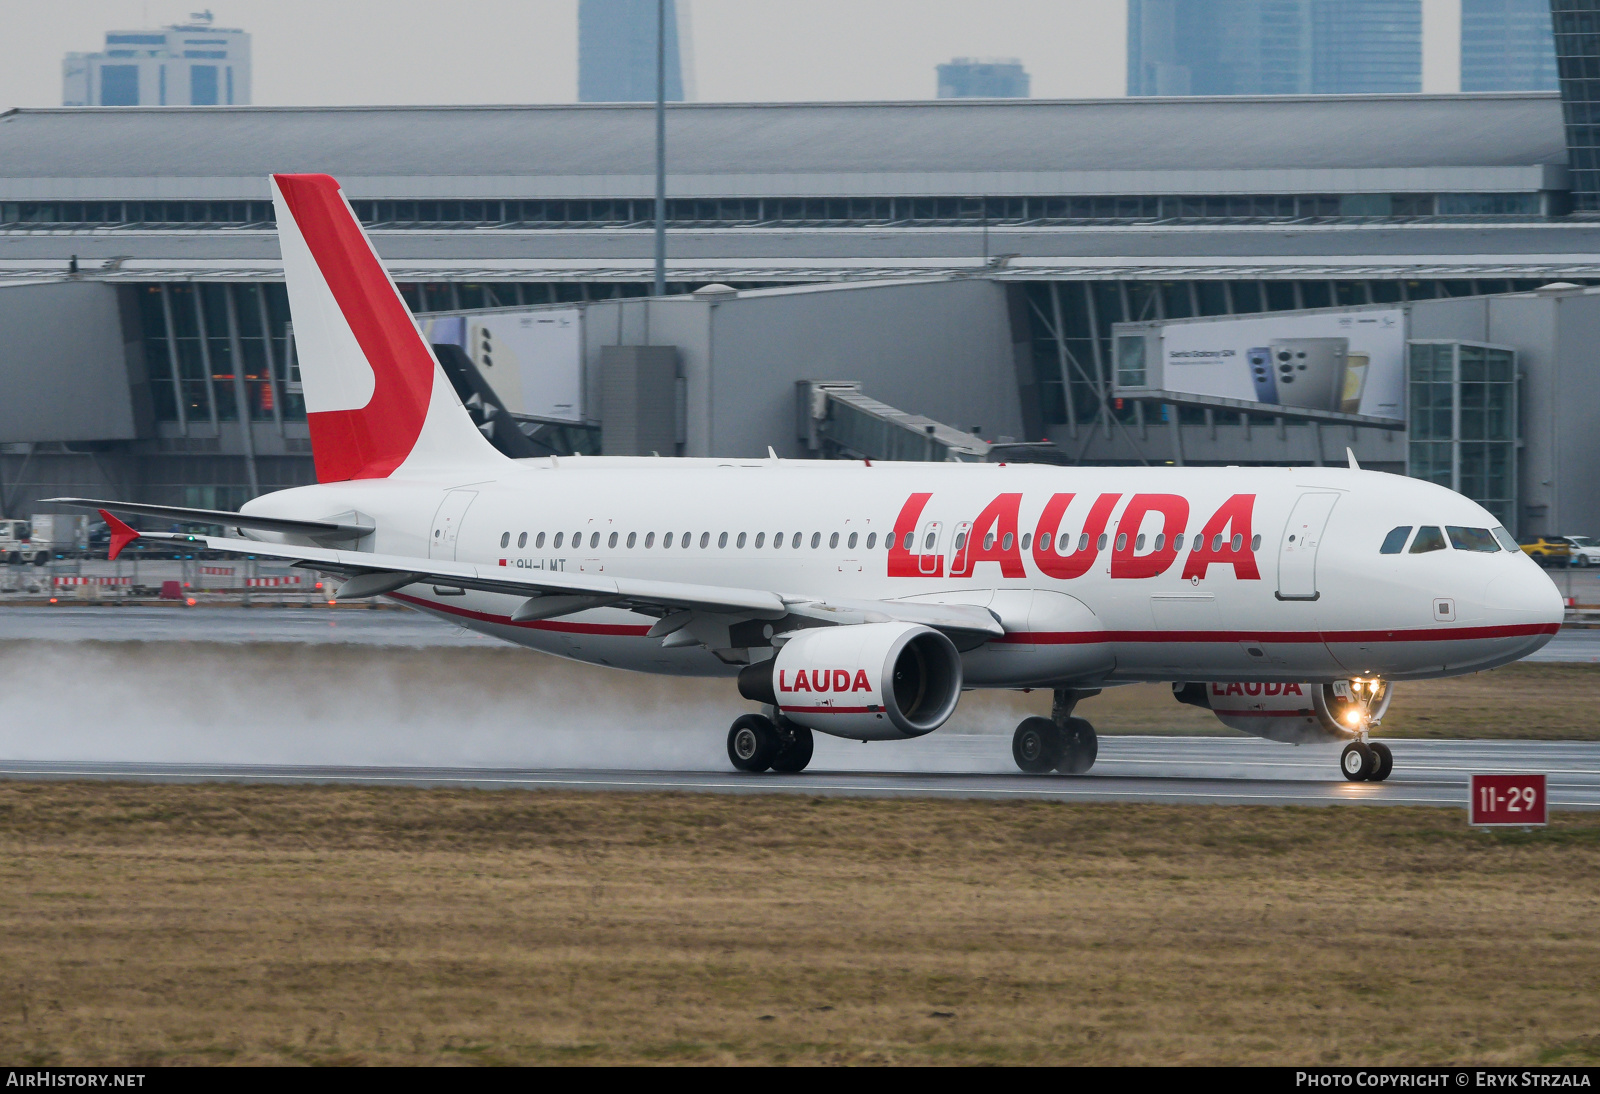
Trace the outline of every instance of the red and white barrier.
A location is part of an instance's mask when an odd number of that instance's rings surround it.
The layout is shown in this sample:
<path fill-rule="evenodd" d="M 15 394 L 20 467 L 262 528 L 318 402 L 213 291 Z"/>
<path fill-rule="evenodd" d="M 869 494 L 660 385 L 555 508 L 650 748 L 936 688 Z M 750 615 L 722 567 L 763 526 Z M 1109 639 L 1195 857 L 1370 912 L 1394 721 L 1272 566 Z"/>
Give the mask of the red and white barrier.
<path fill-rule="evenodd" d="M 55 576 L 52 583 L 57 586 L 127 586 L 132 584 L 132 577 L 86 576 Z"/>
<path fill-rule="evenodd" d="M 301 576 L 292 575 L 290 576 L 245 578 L 245 585 L 250 588 L 265 587 L 294 586 L 301 584 Z"/>
<path fill-rule="evenodd" d="M 201 573 L 206 575 L 221 576 L 234 576 L 237 570 L 233 567 L 203 566 L 199 568 Z"/>

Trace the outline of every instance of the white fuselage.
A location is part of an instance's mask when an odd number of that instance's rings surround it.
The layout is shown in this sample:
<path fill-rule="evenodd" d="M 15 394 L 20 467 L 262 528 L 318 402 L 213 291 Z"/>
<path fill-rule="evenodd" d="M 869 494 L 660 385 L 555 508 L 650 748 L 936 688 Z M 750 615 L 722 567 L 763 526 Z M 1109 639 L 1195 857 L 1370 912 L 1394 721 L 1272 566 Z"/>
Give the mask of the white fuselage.
<path fill-rule="evenodd" d="M 575 457 L 510 462 L 493 469 L 349 481 L 283 491 L 253 500 L 245 513 L 320 520 L 354 510 L 377 525 L 358 550 L 468 562 L 484 569 L 537 569 L 771 590 L 788 599 L 912 600 L 979 605 L 995 613 L 1008 634 L 961 651 L 968 687 L 1089 686 L 1126 681 L 1405 679 L 1457 674 L 1510 662 L 1542 646 L 1560 623 L 1563 604 L 1548 577 L 1518 550 L 1379 554 L 1385 535 L 1398 526 L 1494 528 L 1495 518 L 1458 494 L 1418 480 L 1339 468 L 1062 468 L 1046 466 Z M 772 624 L 732 616 L 698 620 L 692 645 L 646 636 L 655 618 L 612 607 L 520 624 L 509 619 L 521 597 L 440 589 L 424 584 L 402 589 L 396 598 L 478 631 L 563 657 L 646 672 L 732 676 L 744 662 L 764 658 Z"/>

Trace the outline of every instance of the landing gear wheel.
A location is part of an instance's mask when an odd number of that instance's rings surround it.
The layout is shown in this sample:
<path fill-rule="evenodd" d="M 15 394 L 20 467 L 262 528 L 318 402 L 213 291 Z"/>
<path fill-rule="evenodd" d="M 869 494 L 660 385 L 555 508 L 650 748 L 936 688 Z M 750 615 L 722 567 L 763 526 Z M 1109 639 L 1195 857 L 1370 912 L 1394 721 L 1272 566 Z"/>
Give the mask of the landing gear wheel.
<path fill-rule="evenodd" d="M 753 773 L 763 772 L 771 767 L 781 748 L 781 741 L 778 730 L 770 720 L 761 715 L 747 714 L 735 720 L 730 729 L 727 742 L 727 749 L 730 760 L 737 769 Z"/>
<path fill-rule="evenodd" d="M 1376 757 L 1369 747 L 1357 740 L 1346 745 L 1341 755 L 1340 767 L 1345 779 L 1352 782 L 1367 781 L 1371 776 L 1376 766 Z"/>
<path fill-rule="evenodd" d="M 1063 748 L 1062 734 L 1054 721 L 1043 717 L 1031 717 L 1022 721 L 1013 734 L 1013 756 L 1017 765 L 1022 771 L 1032 774 L 1044 774 L 1053 770 L 1059 762 Z"/>
<path fill-rule="evenodd" d="M 779 748 L 770 765 L 773 771 L 783 773 L 796 773 L 804 770 L 812 758 L 814 749 L 814 739 L 811 729 L 784 722 L 775 727 L 775 731 L 780 742 Z"/>
<path fill-rule="evenodd" d="M 1098 747 L 1097 735 L 1092 725 L 1085 719 L 1074 717 L 1069 719 L 1063 733 L 1064 745 L 1057 767 L 1061 774 L 1078 775 L 1087 773 L 1092 767 L 1097 757 Z"/>
<path fill-rule="evenodd" d="M 1388 746 L 1380 742 L 1372 742 L 1369 746 L 1375 761 L 1374 768 L 1368 776 L 1368 781 L 1377 782 L 1383 782 L 1388 778 L 1393 768 L 1393 758 L 1392 753 Z"/>

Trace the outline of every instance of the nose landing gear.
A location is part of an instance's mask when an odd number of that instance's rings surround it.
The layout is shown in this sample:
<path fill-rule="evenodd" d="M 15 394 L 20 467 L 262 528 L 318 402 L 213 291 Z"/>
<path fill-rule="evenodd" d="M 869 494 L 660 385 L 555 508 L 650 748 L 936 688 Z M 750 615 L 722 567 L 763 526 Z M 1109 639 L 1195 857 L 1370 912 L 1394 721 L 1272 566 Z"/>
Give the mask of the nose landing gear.
<path fill-rule="evenodd" d="M 1020 770 L 1032 774 L 1044 774 L 1055 770 L 1062 774 L 1080 775 L 1089 771 L 1097 758 L 1098 740 L 1094 728 L 1087 720 L 1071 716 L 1078 699 L 1099 693 L 1097 691 L 1081 692 L 1070 689 L 1055 689 L 1051 718 L 1031 717 L 1022 721 L 1013 734 L 1013 757 Z"/>
<path fill-rule="evenodd" d="M 1355 737 L 1343 749 L 1340 759 L 1341 773 L 1347 781 L 1383 782 L 1393 770 L 1393 754 L 1386 744 L 1369 740 L 1369 729 L 1380 724 L 1392 697 L 1392 687 L 1379 679 L 1361 679 L 1357 678 L 1318 688 L 1314 694 L 1314 704 L 1325 723 L 1334 725 Z"/>
<path fill-rule="evenodd" d="M 1353 741 L 1345 746 L 1340 759 L 1341 771 L 1346 780 L 1354 782 L 1364 781 L 1383 782 L 1393 769 L 1393 756 L 1389 748 L 1381 742 Z"/>

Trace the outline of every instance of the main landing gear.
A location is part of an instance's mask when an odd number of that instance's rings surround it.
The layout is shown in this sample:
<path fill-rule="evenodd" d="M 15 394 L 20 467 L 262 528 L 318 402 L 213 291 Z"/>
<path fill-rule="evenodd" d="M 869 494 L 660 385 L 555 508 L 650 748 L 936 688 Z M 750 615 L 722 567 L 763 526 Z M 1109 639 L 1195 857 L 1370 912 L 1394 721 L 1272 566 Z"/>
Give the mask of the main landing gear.
<path fill-rule="evenodd" d="M 730 760 L 737 769 L 757 774 L 769 769 L 782 773 L 799 773 L 809 764 L 815 748 L 811 729 L 794 725 L 786 720 L 775 721 L 763 715 L 747 713 L 734 721 L 728 734 L 727 749 Z"/>
<path fill-rule="evenodd" d="M 1013 735 L 1013 757 L 1020 770 L 1032 774 L 1044 774 L 1055 770 L 1062 774 L 1079 775 L 1089 771 L 1097 758 L 1098 740 L 1094 728 L 1087 720 L 1071 716 L 1078 699 L 1096 694 L 1097 691 L 1080 692 L 1070 689 L 1055 689 L 1051 718 L 1031 717 L 1020 722 Z"/>
<path fill-rule="evenodd" d="M 1346 745 L 1341 755 L 1340 766 L 1345 779 L 1352 782 L 1366 781 L 1381 782 L 1387 779 L 1393 768 L 1393 758 L 1391 750 L 1381 742 L 1367 742 L 1356 740 Z"/>

